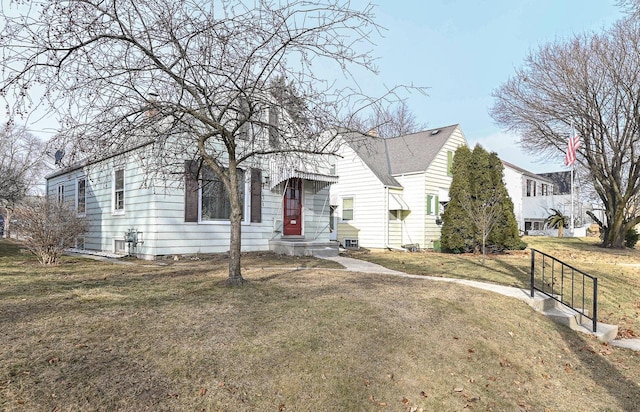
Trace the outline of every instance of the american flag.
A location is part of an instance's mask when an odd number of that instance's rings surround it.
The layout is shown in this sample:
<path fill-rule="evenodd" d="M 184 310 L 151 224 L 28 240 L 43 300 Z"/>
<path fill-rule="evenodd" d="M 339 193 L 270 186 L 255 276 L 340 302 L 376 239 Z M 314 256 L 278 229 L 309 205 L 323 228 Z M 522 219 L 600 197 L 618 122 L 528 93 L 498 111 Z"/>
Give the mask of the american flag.
<path fill-rule="evenodd" d="M 568 144 L 567 151 L 565 159 L 565 165 L 570 166 L 574 164 L 576 160 L 576 153 L 578 149 L 581 145 L 580 136 L 577 135 L 572 138 L 568 138 Z"/>

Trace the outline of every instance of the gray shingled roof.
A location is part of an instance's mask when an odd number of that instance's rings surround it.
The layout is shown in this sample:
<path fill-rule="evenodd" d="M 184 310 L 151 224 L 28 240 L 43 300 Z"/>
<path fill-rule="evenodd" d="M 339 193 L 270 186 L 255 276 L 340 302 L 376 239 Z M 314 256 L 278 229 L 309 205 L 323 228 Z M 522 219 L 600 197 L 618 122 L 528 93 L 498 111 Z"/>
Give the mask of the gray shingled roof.
<path fill-rule="evenodd" d="M 508 162 L 504 160 L 501 160 L 504 166 L 507 166 L 523 175 L 541 180 L 544 180 L 550 183 L 553 183 L 553 180 L 552 180 L 548 177 L 538 174 L 536 174 L 520 167 Z"/>
<path fill-rule="evenodd" d="M 429 166 L 442 147 L 458 126 L 457 124 L 444 127 L 436 128 L 398 137 L 385 139 L 361 134 L 351 134 L 344 137 L 347 142 L 380 180 L 384 185 L 389 186 L 401 187 L 401 185 L 393 176 L 407 173 L 424 172 Z"/>

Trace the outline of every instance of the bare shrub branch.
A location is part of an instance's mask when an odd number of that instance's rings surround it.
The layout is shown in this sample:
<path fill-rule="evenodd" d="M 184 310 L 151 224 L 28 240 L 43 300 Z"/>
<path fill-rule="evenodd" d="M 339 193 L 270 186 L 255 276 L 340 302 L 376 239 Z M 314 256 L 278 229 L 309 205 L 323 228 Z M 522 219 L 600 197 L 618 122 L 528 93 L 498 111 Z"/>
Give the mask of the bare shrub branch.
<path fill-rule="evenodd" d="M 23 202 L 16 208 L 15 217 L 17 221 L 16 225 L 21 237 L 26 240 L 25 244 L 28 249 L 36 255 L 42 265 L 56 265 L 66 249 L 74 246 L 77 237 L 87 232 L 88 224 L 84 219 L 77 216 L 76 210 L 67 203 L 54 201 L 45 197 L 30 198 Z"/>

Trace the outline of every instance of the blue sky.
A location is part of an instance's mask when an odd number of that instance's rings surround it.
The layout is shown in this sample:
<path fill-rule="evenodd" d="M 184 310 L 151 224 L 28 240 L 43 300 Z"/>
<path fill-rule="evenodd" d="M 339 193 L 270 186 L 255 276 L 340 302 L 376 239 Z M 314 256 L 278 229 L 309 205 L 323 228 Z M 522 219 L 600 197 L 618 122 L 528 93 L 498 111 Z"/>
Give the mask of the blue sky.
<path fill-rule="evenodd" d="M 557 171 L 565 169 L 562 152 L 555 159 L 538 159 L 533 155 L 523 153 L 517 144 L 517 136 L 502 132 L 487 112 L 494 102 L 490 93 L 510 77 L 521 64 L 528 53 L 546 42 L 565 39 L 572 35 L 589 31 L 599 31 L 609 26 L 623 15 L 613 0 L 378 0 L 375 12 L 377 22 L 387 29 L 381 38 L 372 39 L 377 43 L 373 54 L 377 56 L 380 76 L 362 81 L 360 85 L 369 95 L 381 95 L 385 90 L 383 85 L 410 84 L 429 87 L 427 96 L 415 93 L 409 96 L 408 102 L 418 121 L 432 128 L 459 123 L 471 147 L 479 143 L 488 150 L 497 152 L 501 158 L 533 172 Z M 51 137 L 56 126 L 51 118 L 27 125 L 31 131 L 45 139 Z M 362 7 L 368 0 L 352 0 L 352 7 Z M 5 121 L 4 113 L 0 113 L 0 120 Z M 29 120 L 37 120 L 37 114 Z"/>
<path fill-rule="evenodd" d="M 609 26 L 622 16 L 622 11 L 612 0 L 378 0 L 376 10 L 377 21 L 387 29 L 374 52 L 379 58 L 380 78 L 376 81 L 390 86 L 396 84 L 412 84 L 429 87 L 428 96 L 413 94 L 409 96 L 409 105 L 419 121 L 431 128 L 459 123 L 471 147 L 479 142 L 485 149 L 497 152 L 502 159 L 536 173 L 564 170 L 563 154 L 543 162 L 535 161 L 535 156 L 522 152 L 516 142 L 517 136 L 502 132 L 487 112 L 494 102 L 490 94 L 510 77 L 522 63 L 529 52 L 548 42 L 565 39 L 572 35 L 590 31 L 599 31 Z M 365 89 L 372 88 L 372 94 L 379 94 L 383 88 L 374 82 L 364 85 Z"/>

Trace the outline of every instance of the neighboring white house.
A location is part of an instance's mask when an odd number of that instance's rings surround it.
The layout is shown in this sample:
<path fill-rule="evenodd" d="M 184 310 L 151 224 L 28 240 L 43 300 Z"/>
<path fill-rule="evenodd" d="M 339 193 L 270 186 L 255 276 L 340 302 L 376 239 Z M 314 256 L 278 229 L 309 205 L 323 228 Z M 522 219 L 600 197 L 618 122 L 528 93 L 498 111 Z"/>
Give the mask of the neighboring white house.
<path fill-rule="evenodd" d="M 514 211 L 520 232 L 526 234 L 554 234 L 545 225 L 545 221 L 552 213 L 551 208 L 555 209 L 567 216 L 572 216 L 572 203 L 570 191 L 570 183 L 564 182 L 564 175 L 570 172 L 559 172 L 554 175 L 562 175 L 563 179 L 553 179 L 553 174 L 535 174 L 505 161 L 502 161 L 504 168 L 504 179 L 507 190 L 514 204 Z M 573 211 L 574 219 L 577 223 L 575 235 L 585 236 L 583 224 L 591 220 L 585 212 L 592 210 L 591 206 L 580 201 L 580 188 L 575 181 Z M 572 234 L 565 231 L 568 236 Z"/>
<path fill-rule="evenodd" d="M 383 139 L 375 136 L 358 134 L 347 134 L 343 136 L 344 143 L 339 154 L 334 160 L 335 174 L 340 175 L 339 182 L 330 187 L 333 236 L 345 247 L 391 248 L 410 247 L 431 248 L 438 246 L 441 226 L 440 215 L 449 198 L 449 189 L 451 182 L 451 167 L 454 153 L 457 148 L 468 143 L 458 124 L 393 138 Z"/>

